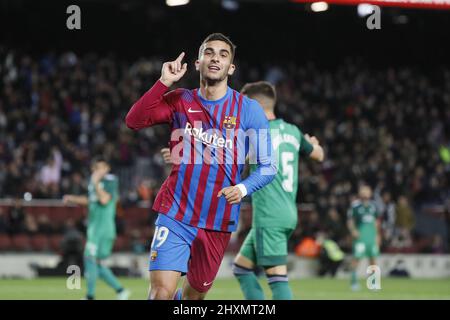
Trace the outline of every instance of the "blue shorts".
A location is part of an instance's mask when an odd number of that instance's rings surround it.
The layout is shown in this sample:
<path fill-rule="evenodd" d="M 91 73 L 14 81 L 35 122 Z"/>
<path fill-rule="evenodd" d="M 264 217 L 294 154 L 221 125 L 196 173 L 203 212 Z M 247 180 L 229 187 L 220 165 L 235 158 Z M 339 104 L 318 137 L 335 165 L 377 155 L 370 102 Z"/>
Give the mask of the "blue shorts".
<path fill-rule="evenodd" d="M 155 230 L 151 246 L 150 255 L 150 271 L 157 270 L 165 270 L 178 271 L 186 275 L 188 268 L 188 263 L 190 256 L 190 247 L 198 232 L 198 228 L 185 224 L 171 218 L 164 214 L 158 214 L 158 217 L 155 223 Z"/>
<path fill-rule="evenodd" d="M 219 268 L 230 239 L 231 232 L 226 232 L 203 229 L 188 225 L 160 213 L 155 223 L 156 226 L 150 252 L 150 271 L 160 270 L 171 271 L 179 271 L 182 275 L 187 274 L 187 278 L 190 285 L 199 292 L 206 292 L 211 287 Z"/>

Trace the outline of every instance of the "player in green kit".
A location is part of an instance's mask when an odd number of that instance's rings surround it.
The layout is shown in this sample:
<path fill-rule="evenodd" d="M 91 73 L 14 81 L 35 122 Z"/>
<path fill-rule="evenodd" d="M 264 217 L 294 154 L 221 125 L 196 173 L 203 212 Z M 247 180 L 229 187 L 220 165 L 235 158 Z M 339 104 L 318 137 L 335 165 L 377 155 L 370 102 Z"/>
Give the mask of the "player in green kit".
<path fill-rule="evenodd" d="M 375 258 L 379 255 L 380 229 L 380 223 L 379 214 L 374 203 L 371 201 L 372 191 L 370 187 L 366 185 L 364 185 L 359 188 L 359 199 L 354 201 L 347 213 L 348 217 L 347 225 L 353 237 L 353 254 L 351 280 L 351 288 L 355 291 L 359 289 L 359 286 L 356 273 L 357 267 L 361 259 L 367 257 L 371 266 L 376 264 Z"/>
<path fill-rule="evenodd" d="M 298 127 L 275 117 L 274 110 L 276 102 L 276 94 L 275 89 L 269 82 L 258 82 L 245 85 L 241 92 L 249 97 L 258 101 L 263 108 L 270 124 L 273 148 L 278 157 L 278 171 L 274 180 L 268 185 L 252 195 L 253 220 L 251 228 L 234 262 L 233 271 L 247 300 L 260 300 L 264 299 L 263 291 L 254 272 L 256 265 L 264 268 L 272 294 L 274 300 L 287 300 L 292 299 L 292 293 L 288 284 L 287 269 L 287 247 L 289 238 L 296 227 L 298 215 L 296 200 L 298 185 L 298 172 L 299 154 L 322 162 L 325 154 L 317 139 L 303 134 Z M 250 165 L 250 170 L 254 170 L 254 165 Z"/>
<path fill-rule="evenodd" d="M 87 282 L 87 290 L 86 299 L 90 300 L 95 298 L 96 281 L 98 277 L 103 280 L 117 292 L 117 300 L 127 300 L 131 292 L 124 289 L 119 282 L 110 269 L 103 264 L 103 261 L 111 255 L 116 235 L 115 217 L 118 198 L 118 180 L 116 176 L 109 174 L 110 166 L 103 158 L 97 158 L 92 162 L 91 169 L 92 173 L 90 179 L 88 187 L 88 196 L 66 195 L 62 198 L 65 204 L 75 204 L 88 206 L 88 217 L 87 238 L 84 255 L 84 261 L 85 275 Z"/>

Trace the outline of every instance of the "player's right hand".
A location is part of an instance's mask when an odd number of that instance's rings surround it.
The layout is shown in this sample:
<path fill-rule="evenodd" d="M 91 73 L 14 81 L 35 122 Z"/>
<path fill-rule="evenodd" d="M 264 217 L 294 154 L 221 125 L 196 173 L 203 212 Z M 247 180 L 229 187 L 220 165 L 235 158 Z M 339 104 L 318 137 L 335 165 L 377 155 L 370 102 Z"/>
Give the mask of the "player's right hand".
<path fill-rule="evenodd" d="M 171 156 L 170 151 L 170 149 L 168 148 L 163 148 L 160 150 L 162 157 L 163 155 L 164 162 L 167 164 L 172 164 Z"/>
<path fill-rule="evenodd" d="M 224 188 L 218 192 L 217 197 L 224 196 L 229 204 L 235 204 L 240 203 L 243 197 L 240 189 L 236 186 L 229 186 Z"/>
<path fill-rule="evenodd" d="M 102 170 L 98 169 L 91 174 L 91 180 L 94 185 L 95 185 L 100 182 L 104 175 Z"/>
<path fill-rule="evenodd" d="M 359 232 L 357 230 L 353 230 L 352 233 L 352 237 L 355 239 L 359 238 Z"/>
<path fill-rule="evenodd" d="M 187 70 L 187 63 L 182 63 L 185 54 L 183 51 L 177 58 L 176 60 L 163 63 L 160 81 L 168 87 L 172 86 L 176 82 L 180 80 L 183 77 Z"/>
<path fill-rule="evenodd" d="M 71 202 L 71 195 L 64 195 L 62 200 L 64 204 L 70 204 Z"/>
<path fill-rule="evenodd" d="M 304 136 L 307 141 L 313 145 L 319 145 L 319 141 L 318 140 L 315 136 L 310 136 L 309 134 L 305 134 L 305 136 Z"/>

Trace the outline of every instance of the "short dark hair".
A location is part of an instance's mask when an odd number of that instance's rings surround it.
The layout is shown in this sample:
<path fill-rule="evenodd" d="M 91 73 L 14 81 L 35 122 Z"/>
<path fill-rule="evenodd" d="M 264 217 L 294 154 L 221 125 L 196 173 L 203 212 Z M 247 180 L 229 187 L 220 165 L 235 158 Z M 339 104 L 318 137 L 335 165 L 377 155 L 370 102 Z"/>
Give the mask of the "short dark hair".
<path fill-rule="evenodd" d="M 245 84 L 243 88 L 241 89 L 241 93 L 250 97 L 251 98 L 257 95 L 261 95 L 271 99 L 275 102 L 276 102 L 276 91 L 274 86 L 270 83 L 266 81 L 259 81 L 257 82 L 249 83 Z"/>
<path fill-rule="evenodd" d="M 222 41 L 226 43 L 230 46 L 231 52 L 231 61 L 235 60 L 234 59 L 236 49 L 236 45 L 230 40 L 230 38 L 221 33 L 214 33 L 210 34 L 205 38 L 200 46 L 199 51 L 199 56 L 201 53 L 202 48 L 207 42 L 214 41 Z"/>
<path fill-rule="evenodd" d="M 92 166 L 100 162 L 105 162 L 109 167 L 110 165 L 108 161 L 106 158 L 100 155 L 101 156 L 96 156 L 92 158 L 91 162 L 91 166 Z"/>

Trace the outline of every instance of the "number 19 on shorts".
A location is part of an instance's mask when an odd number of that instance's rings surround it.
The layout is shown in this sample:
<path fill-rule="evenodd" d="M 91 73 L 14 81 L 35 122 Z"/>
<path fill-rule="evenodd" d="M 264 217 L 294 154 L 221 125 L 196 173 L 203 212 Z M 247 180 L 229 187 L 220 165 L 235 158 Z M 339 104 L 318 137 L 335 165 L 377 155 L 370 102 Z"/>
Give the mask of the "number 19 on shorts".
<path fill-rule="evenodd" d="M 161 226 L 156 226 L 156 227 L 153 239 L 151 244 L 151 248 L 155 248 L 154 247 L 156 241 L 156 248 L 159 248 L 166 240 L 169 234 L 169 230 L 167 227 Z"/>

